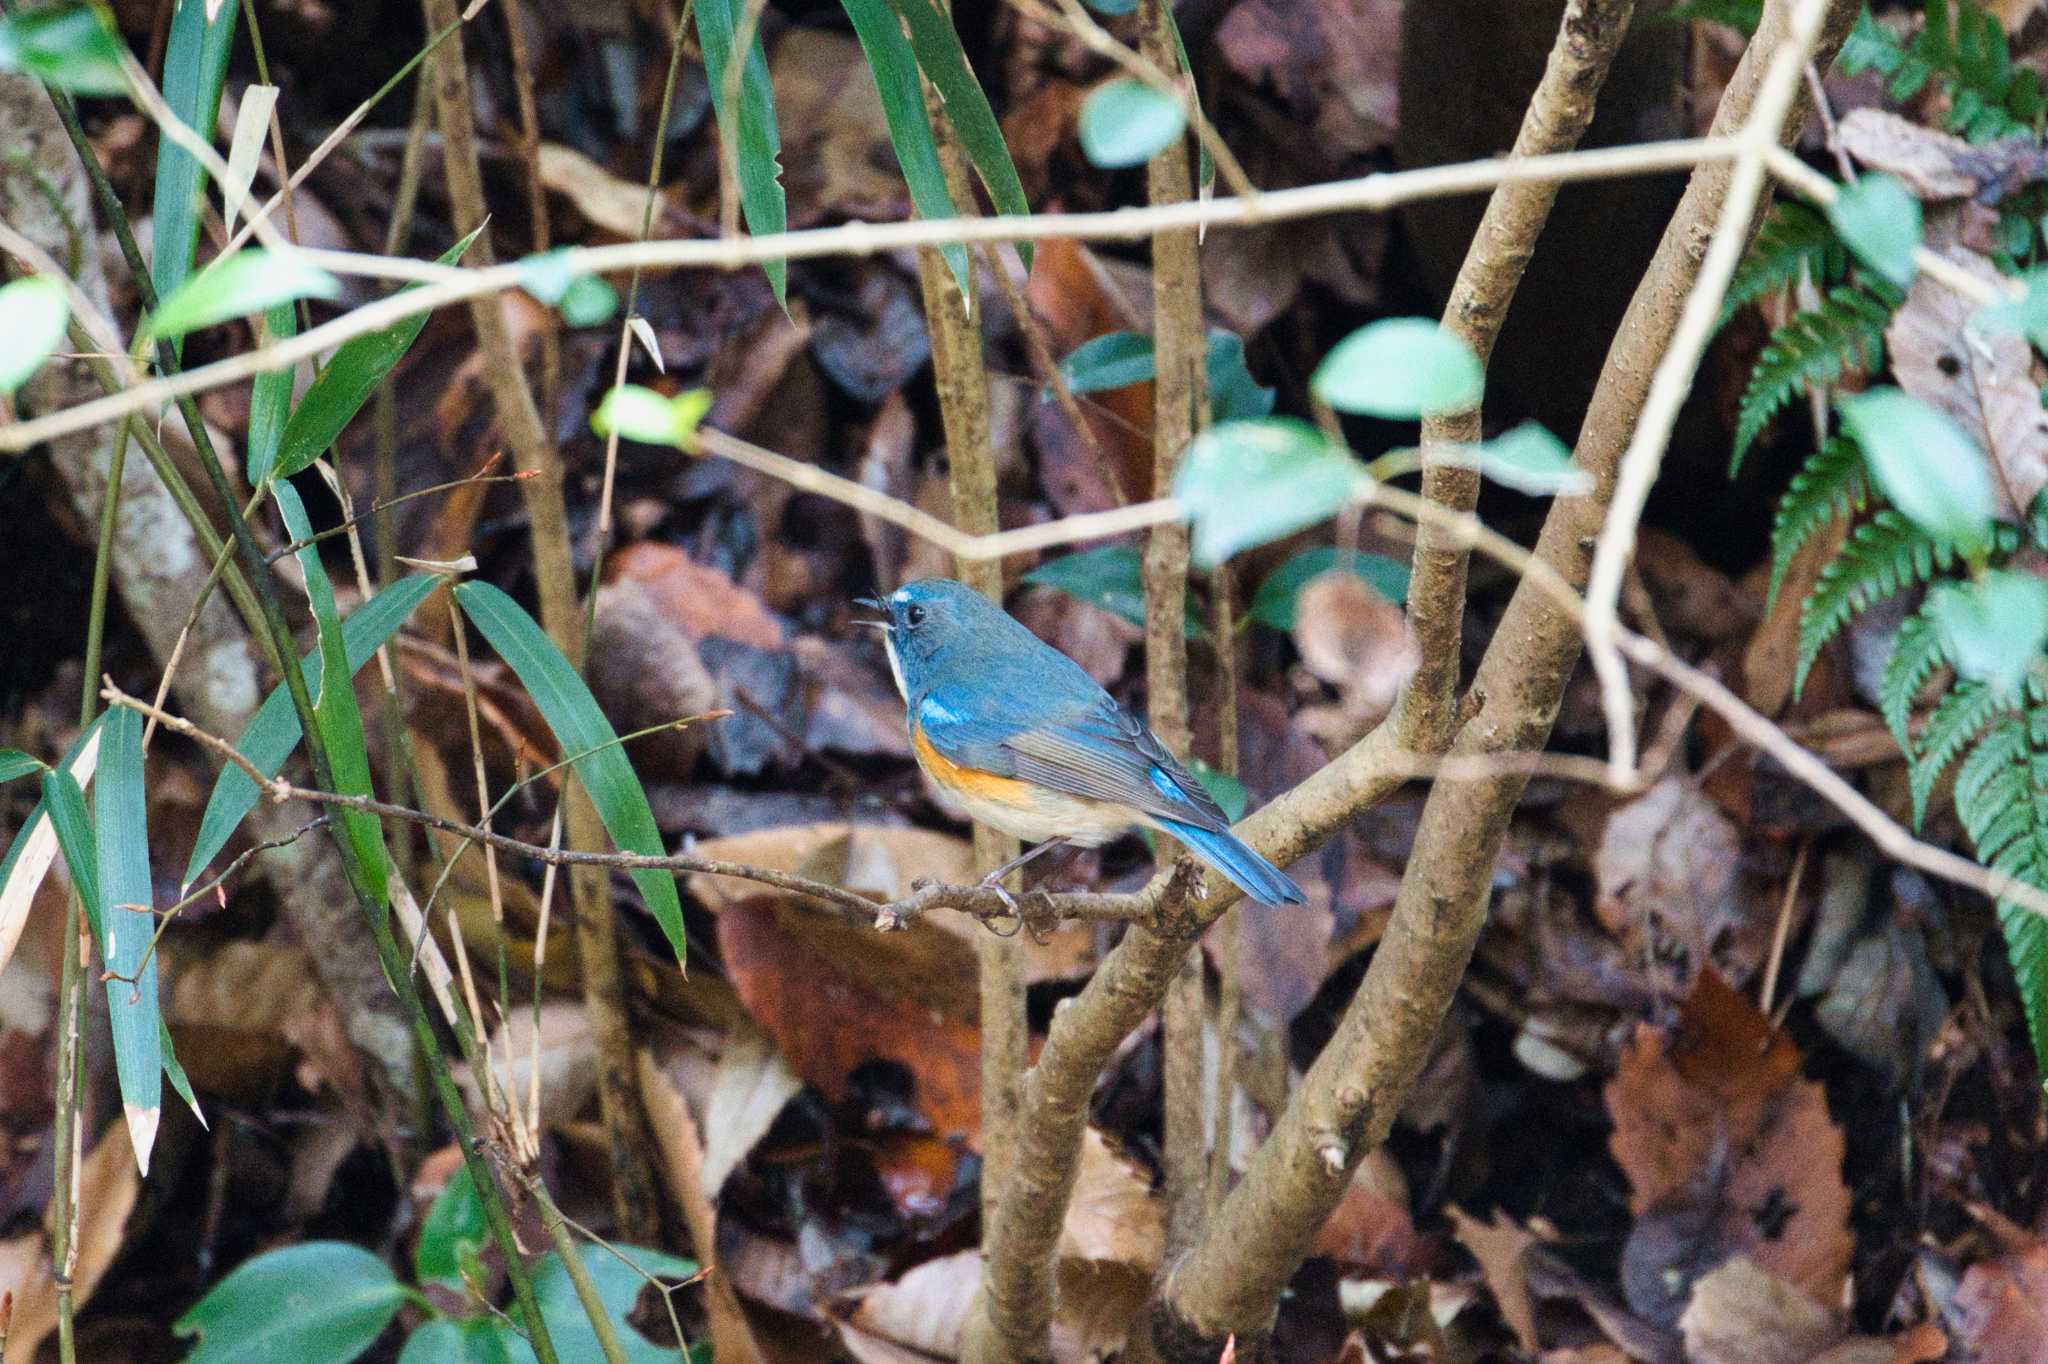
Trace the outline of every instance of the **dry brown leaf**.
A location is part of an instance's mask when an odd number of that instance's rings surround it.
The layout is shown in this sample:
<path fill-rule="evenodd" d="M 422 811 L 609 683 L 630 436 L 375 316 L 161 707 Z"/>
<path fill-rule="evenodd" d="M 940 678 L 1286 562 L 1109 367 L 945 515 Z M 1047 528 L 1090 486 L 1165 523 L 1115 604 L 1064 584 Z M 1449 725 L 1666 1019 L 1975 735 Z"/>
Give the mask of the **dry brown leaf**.
<path fill-rule="evenodd" d="M 1842 1180 L 1843 1136 L 1829 1116 L 1821 1086 L 1799 1077 L 1800 1057 L 1796 1045 L 1710 969 L 1701 972 L 1672 1032 L 1639 1024 L 1605 1093 L 1615 1127 L 1609 1146 L 1629 1180 L 1637 1225 L 1624 1252 L 1623 1277 L 1633 1309 L 1654 1320 L 1674 1324 L 1691 1282 L 1737 1252 L 1750 1255 L 1766 1271 L 1789 1282 L 1820 1304 L 1838 1302 L 1853 1246 L 1848 1229 L 1849 1194 Z"/>
<path fill-rule="evenodd" d="M 766 1032 L 742 1020 L 729 1031 L 706 1107 L 705 1124 L 710 1136 L 704 1151 L 702 1175 L 705 1196 L 716 1199 L 726 1179 L 766 1133 L 789 1100 L 802 1089 L 802 1082 L 788 1067 Z"/>
<path fill-rule="evenodd" d="M 1415 1267 L 1421 1250 L 1410 1210 L 1410 1193 L 1397 1161 L 1383 1148 L 1373 1148 L 1361 1162 L 1339 1203 L 1317 1232 L 1313 1253 L 1325 1256 L 1349 1270 L 1382 1276 L 1403 1277 Z M 1427 1079 L 1419 1089 L 1429 1088 Z"/>
<path fill-rule="evenodd" d="M 2042 408 L 2040 384 L 2033 378 L 2032 353 L 2024 336 L 2017 332 L 1987 330 L 1971 324 L 1976 305 L 1949 286 L 1922 273 L 1885 335 L 1898 382 L 1908 393 L 1951 415 L 1990 457 L 2003 518 L 2019 520 L 2048 479 L 2048 412 Z M 1989 260 L 1960 246 L 1949 246 L 1943 255 L 1968 273 L 1998 289 L 2004 281 Z"/>
<path fill-rule="evenodd" d="M 1091 1126 L 1084 1134 L 1072 1195 L 1061 1231 L 1058 1253 L 1062 1258 L 1115 1263 L 1141 1270 L 1147 1277 L 1158 1267 L 1164 1251 L 1165 1225 L 1163 1207 L 1146 1169 L 1117 1150 L 1103 1132 Z"/>
<path fill-rule="evenodd" d="M 543 141 L 538 148 L 538 175 L 544 187 L 568 198 L 587 221 L 604 234 L 624 239 L 640 239 L 647 209 L 648 191 L 646 185 L 619 178 L 585 155 L 566 146 Z M 657 236 L 669 235 L 662 230 L 671 218 L 660 195 L 656 195 L 653 225 Z"/>
<path fill-rule="evenodd" d="M 1538 1237 L 1498 1210 L 1490 1222 L 1483 1222 L 1454 1206 L 1449 1211 L 1456 1237 L 1475 1257 L 1502 1317 L 1514 1333 L 1523 1350 L 1533 1355 L 1541 1348 L 1536 1326 L 1536 1307 L 1528 1284 L 1526 1259 L 1529 1251 L 1541 1243 Z"/>
<path fill-rule="evenodd" d="M 662 594 L 641 579 L 627 578 L 601 585 L 596 596 L 587 679 L 594 696 L 619 732 L 642 730 L 715 709 L 718 702 L 718 687 L 698 652 L 694 635 L 666 609 Z M 706 725 L 695 724 L 648 734 L 633 741 L 631 751 L 634 767 L 645 779 L 686 778 L 706 743 Z"/>
<path fill-rule="evenodd" d="M 123 1231 L 139 1195 L 140 1179 L 124 1120 L 114 1120 L 78 1168 L 78 1224 L 75 1241 L 74 1302 L 83 1309 L 123 1243 Z M 12 1296 L 12 1316 L 6 1339 L 8 1357 L 33 1360 L 41 1343 L 57 1325 L 56 1287 L 45 1231 L 35 1230 L 0 1244 L 0 1300 Z M 55 1209 L 43 1218 L 46 1228 Z"/>
<path fill-rule="evenodd" d="M 1293 634 L 1309 672 L 1339 689 L 1347 728 L 1344 736 L 1318 736 L 1343 744 L 1384 717 L 1419 662 L 1419 652 L 1402 609 L 1387 600 L 1355 574 L 1332 571 L 1313 578 L 1301 588 Z"/>
<path fill-rule="evenodd" d="M 1929 1342 L 1924 1332 L 1910 1332 L 1896 1339 L 1865 1336 L 1848 1336 L 1834 1315 L 1789 1283 L 1768 1273 L 1746 1255 L 1738 1255 L 1700 1279 L 1680 1323 L 1688 1359 L 1694 1364 L 1906 1364 L 1940 1356 L 1941 1346 L 1926 1354 Z"/>
<path fill-rule="evenodd" d="M 749 1013 L 774 1040 L 793 1071 L 836 1102 L 848 1095 L 851 1072 L 869 1061 L 894 1061 L 914 1077 L 916 1105 L 936 1133 L 979 1142 L 979 1054 L 978 1003 L 971 951 L 942 931 L 882 934 L 834 914 L 807 910 L 771 896 L 756 896 L 728 906 L 718 917 L 717 934 L 725 967 Z"/>
<path fill-rule="evenodd" d="M 546 1130 L 567 1124 L 595 1097 L 597 1080 L 597 1051 L 587 1012 L 580 1002 L 552 1001 L 541 1004 L 539 1013 L 538 1048 L 541 1129 Z M 487 1047 L 494 1091 L 499 1098 L 510 1101 L 515 1112 L 526 1113 L 529 1080 L 536 1058 L 536 1034 L 531 1010 L 519 1009 L 489 1037 Z M 457 1077 L 474 1110 L 480 1106 L 480 1097 L 467 1066 L 457 1068 Z"/>
<path fill-rule="evenodd" d="M 694 639 L 718 637 L 764 649 L 780 649 L 785 643 L 782 627 L 757 597 L 717 569 L 697 562 L 676 546 L 644 540 L 620 549 L 607 558 L 602 579 L 607 586 L 630 580 L 646 585 L 656 603 Z"/>
<path fill-rule="evenodd" d="M 850 1311 L 836 1320 L 844 1346 L 864 1364 L 904 1364 L 957 1359 L 973 1296 L 982 1279 L 980 1251 L 969 1250 L 921 1263 L 893 1282 L 861 1291 Z"/>
<path fill-rule="evenodd" d="M 1594 860 L 1597 883 L 1596 913 L 1608 930 L 1655 970 L 1675 969 L 1678 977 L 1668 983 L 1676 992 L 1690 988 L 1691 973 L 1713 963 L 1739 981 L 1755 968 L 1767 946 L 1770 921 L 1744 893 L 1739 876 L 1742 847 L 1736 824 L 1687 777 L 1675 774 L 1662 779 L 1642 795 L 1616 808 L 1607 820 Z"/>
<path fill-rule="evenodd" d="M 1953 1306 L 1956 1341 L 1978 1364 L 2043 1364 L 2048 1361 L 2048 1243 L 2031 1237 L 1998 1258 L 1969 1266 L 1956 1293 Z"/>

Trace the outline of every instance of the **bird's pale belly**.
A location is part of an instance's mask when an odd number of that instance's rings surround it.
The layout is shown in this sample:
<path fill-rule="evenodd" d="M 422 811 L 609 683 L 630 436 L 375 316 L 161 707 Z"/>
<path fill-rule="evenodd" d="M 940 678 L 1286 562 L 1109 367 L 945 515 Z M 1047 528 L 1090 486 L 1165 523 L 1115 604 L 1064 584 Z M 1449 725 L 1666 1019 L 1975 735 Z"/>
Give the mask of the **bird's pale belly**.
<path fill-rule="evenodd" d="M 970 817 L 1029 843 L 1062 836 L 1078 846 L 1093 847 L 1111 840 L 1139 821 L 1132 812 L 1105 802 L 1065 794 L 1016 779 L 971 770 L 950 762 L 925 740 L 921 730 L 913 729 L 912 740 L 917 759 L 934 780 L 958 800 Z"/>

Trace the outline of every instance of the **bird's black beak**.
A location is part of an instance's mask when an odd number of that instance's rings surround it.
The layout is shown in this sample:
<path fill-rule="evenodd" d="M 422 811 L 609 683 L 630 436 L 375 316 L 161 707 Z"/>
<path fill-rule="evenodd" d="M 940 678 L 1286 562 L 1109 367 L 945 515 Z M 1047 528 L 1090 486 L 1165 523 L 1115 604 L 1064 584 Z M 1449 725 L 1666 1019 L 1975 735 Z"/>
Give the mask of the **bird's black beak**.
<path fill-rule="evenodd" d="M 862 597 L 853 599 L 855 605 L 865 607 L 883 613 L 883 618 L 879 620 L 865 620 L 857 619 L 850 622 L 858 626 L 877 629 L 886 633 L 893 632 L 893 624 L 888 615 L 888 607 L 879 599 Z"/>

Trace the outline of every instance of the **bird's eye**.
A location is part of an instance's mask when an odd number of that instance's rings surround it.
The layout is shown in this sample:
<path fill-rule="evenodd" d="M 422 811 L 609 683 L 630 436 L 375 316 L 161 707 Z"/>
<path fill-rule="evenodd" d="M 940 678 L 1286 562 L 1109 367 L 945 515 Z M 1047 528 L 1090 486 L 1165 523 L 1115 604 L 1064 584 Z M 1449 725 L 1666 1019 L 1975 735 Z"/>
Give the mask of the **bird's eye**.
<path fill-rule="evenodd" d="M 905 620 L 907 625 L 914 628 L 923 624 L 927 614 L 926 610 L 922 605 L 912 604 L 905 609 Z"/>

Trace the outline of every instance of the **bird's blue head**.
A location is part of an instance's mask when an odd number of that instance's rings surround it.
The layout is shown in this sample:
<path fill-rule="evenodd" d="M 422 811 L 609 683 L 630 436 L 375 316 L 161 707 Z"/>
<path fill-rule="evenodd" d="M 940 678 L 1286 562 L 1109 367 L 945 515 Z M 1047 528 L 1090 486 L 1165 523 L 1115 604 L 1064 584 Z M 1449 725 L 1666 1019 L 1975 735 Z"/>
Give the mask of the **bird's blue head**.
<path fill-rule="evenodd" d="M 862 602 L 883 612 L 886 619 L 873 623 L 882 630 L 895 679 L 906 700 L 921 696 L 949 660 L 986 662 L 1002 657 L 1004 649 L 1036 644 L 1035 638 L 987 597 L 958 581 L 931 577 L 911 582 L 883 599 Z"/>

